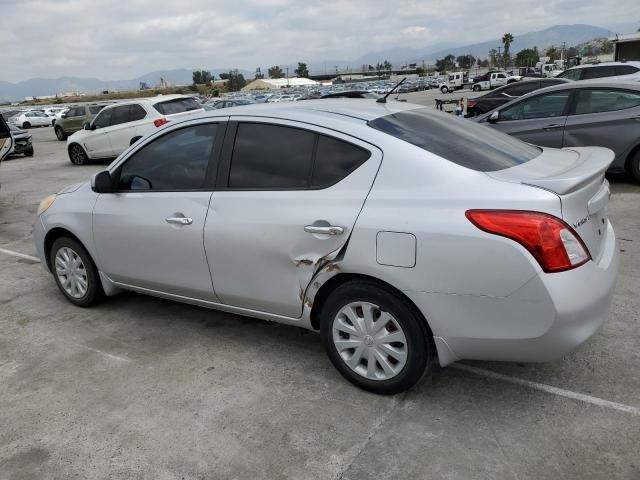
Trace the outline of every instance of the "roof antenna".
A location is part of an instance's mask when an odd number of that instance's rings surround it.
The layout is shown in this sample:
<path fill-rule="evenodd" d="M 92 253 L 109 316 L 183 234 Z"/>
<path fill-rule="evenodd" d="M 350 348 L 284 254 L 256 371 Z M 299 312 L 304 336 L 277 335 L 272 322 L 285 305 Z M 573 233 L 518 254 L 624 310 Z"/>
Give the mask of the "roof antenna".
<path fill-rule="evenodd" d="M 404 77 L 401 81 L 394 86 L 385 96 L 376 100 L 377 103 L 386 103 L 387 98 L 408 78 Z"/>

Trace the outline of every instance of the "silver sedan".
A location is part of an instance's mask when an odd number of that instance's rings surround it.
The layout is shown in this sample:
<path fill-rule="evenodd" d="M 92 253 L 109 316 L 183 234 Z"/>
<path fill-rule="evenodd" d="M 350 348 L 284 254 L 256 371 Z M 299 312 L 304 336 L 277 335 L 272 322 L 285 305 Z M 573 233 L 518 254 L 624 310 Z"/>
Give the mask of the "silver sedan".
<path fill-rule="evenodd" d="M 605 321 L 619 265 L 615 234 L 607 216 L 609 185 L 603 176 L 613 159 L 612 151 L 602 148 L 549 149 L 532 146 L 496 131 L 419 106 L 398 102 L 382 103 L 366 100 L 333 99 L 308 102 L 253 105 L 202 114 L 198 118 L 169 124 L 136 143 L 90 182 L 74 185 L 42 201 L 35 224 L 36 248 L 46 271 L 51 272 L 62 294 L 74 304 L 85 308 L 124 289 L 318 331 L 331 361 L 345 378 L 364 389 L 386 394 L 408 390 L 437 360 L 443 366 L 462 359 L 544 361 L 559 358 L 592 336 Z"/>

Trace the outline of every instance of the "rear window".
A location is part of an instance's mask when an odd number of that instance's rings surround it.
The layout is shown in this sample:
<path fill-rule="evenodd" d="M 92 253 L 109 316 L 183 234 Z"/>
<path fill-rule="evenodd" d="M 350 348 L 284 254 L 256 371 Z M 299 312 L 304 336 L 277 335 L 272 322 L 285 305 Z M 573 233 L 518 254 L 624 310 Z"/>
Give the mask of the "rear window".
<path fill-rule="evenodd" d="M 154 108 L 160 113 L 164 115 L 168 115 L 186 112 L 187 111 L 196 110 L 202 108 L 200 104 L 196 100 L 192 98 L 177 98 L 179 99 L 170 100 L 154 104 Z"/>
<path fill-rule="evenodd" d="M 368 123 L 371 127 L 417 146 L 454 163 L 473 170 L 485 172 L 501 170 L 525 163 L 541 154 L 541 149 L 500 132 L 492 128 L 467 120 L 455 118 L 426 108 L 405 111 L 378 118 Z"/>

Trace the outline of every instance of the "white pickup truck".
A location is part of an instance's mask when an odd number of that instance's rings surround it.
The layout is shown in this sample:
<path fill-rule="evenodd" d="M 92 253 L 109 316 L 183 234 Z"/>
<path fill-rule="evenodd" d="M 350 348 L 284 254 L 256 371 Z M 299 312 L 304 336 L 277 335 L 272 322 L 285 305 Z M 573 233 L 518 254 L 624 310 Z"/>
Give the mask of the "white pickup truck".
<path fill-rule="evenodd" d="M 471 85 L 471 83 L 469 80 L 469 71 L 459 71 L 450 73 L 447 81 L 441 83 L 438 87 L 440 91 L 444 94 L 458 90 L 460 90 Z"/>
<path fill-rule="evenodd" d="M 508 84 L 513 83 L 522 79 L 522 77 L 518 75 L 510 75 L 503 71 L 492 71 L 474 80 L 472 88 L 473 91 L 489 90 Z"/>

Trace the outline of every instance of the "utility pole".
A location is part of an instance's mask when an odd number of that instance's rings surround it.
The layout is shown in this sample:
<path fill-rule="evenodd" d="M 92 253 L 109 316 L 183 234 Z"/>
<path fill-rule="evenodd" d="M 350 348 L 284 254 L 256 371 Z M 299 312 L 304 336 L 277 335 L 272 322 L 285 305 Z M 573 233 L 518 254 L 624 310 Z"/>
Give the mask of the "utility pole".
<path fill-rule="evenodd" d="M 289 84 L 289 67 L 286 67 L 286 71 L 287 87 L 291 86 Z"/>
<path fill-rule="evenodd" d="M 501 51 L 502 47 L 500 46 L 497 47 L 498 53 L 497 59 L 498 63 L 498 66 L 500 66 L 500 64 L 502 56 L 501 55 Z"/>

